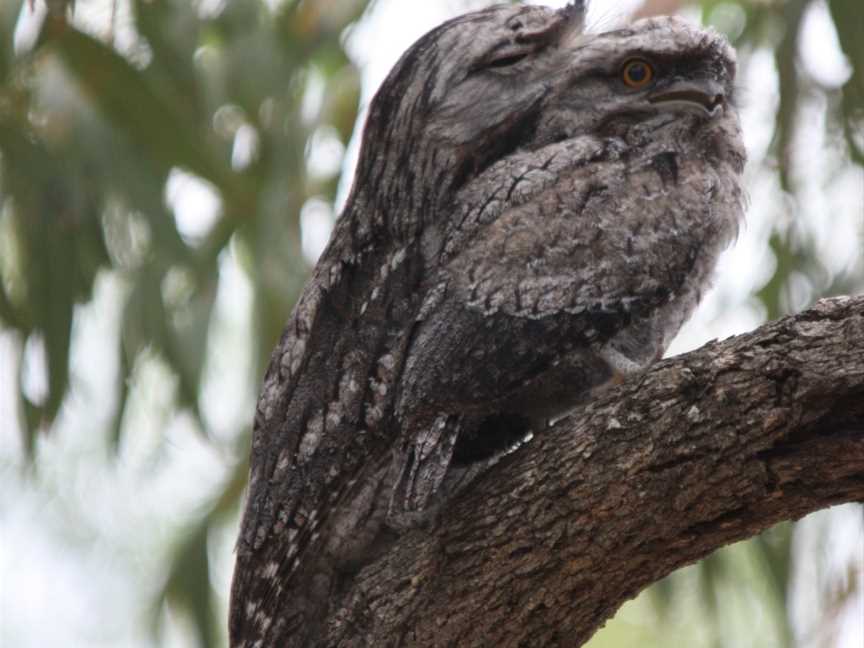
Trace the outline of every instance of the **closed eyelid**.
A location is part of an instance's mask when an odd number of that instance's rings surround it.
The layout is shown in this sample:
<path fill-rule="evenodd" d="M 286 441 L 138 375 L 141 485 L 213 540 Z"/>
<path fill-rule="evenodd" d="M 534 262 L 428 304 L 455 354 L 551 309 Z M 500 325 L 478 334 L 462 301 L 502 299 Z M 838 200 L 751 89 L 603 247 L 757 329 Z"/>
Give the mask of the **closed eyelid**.
<path fill-rule="evenodd" d="M 502 68 L 514 65 L 531 54 L 535 53 L 537 48 L 517 44 L 511 41 L 504 41 L 489 50 L 480 57 L 468 71 L 468 76 L 486 69 L 495 68 Z"/>
<path fill-rule="evenodd" d="M 515 54 L 520 53 L 526 55 L 535 51 L 538 48 L 518 42 L 518 40 L 507 40 L 499 43 L 487 51 L 483 56 L 483 60 L 490 61 L 508 56 L 509 53 Z"/>

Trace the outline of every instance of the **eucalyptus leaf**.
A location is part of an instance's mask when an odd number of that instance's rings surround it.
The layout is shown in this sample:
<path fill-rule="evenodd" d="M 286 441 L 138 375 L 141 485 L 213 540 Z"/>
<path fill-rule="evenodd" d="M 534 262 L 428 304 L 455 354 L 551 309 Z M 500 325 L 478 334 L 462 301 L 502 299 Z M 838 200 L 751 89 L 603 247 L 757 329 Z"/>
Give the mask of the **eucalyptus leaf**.
<path fill-rule="evenodd" d="M 163 84 L 170 92 L 176 106 L 187 114 L 185 119 L 201 121 L 206 120 L 205 107 L 195 61 L 195 53 L 200 44 L 199 37 L 201 22 L 198 17 L 195 4 L 173 0 L 155 2 L 147 0 L 134 0 L 134 10 L 136 27 L 149 46 L 153 59 L 146 69 L 146 73 Z"/>
<path fill-rule="evenodd" d="M 100 207 L 99 195 L 90 190 L 68 158 L 48 149 L 39 142 L 14 129 L 0 123 L 0 149 L 3 153 L 3 190 L 15 198 L 14 212 L 19 236 L 18 244 L 23 265 L 20 273 L 26 282 L 27 316 L 33 328 L 42 333 L 46 350 L 48 381 L 48 394 L 44 403 L 37 403 L 43 424 L 49 424 L 59 410 L 69 382 L 69 354 L 74 303 L 90 299 L 96 274 L 108 261 L 99 219 Z"/>
<path fill-rule="evenodd" d="M 164 349 L 165 357 L 180 378 L 180 391 L 181 403 L 189 408 L 198 415 L 198 390 L 206 357 L 209 326 L 216 295 L 215 284 L 204 287 L 198 287 L 193 298 L 174 314 Z"/>
<path fill-rule="evenodd" d="M 50 29 L 43 32 L 41 47 L 56 52 L 76 82 L 119 134 L 128 138 L 142 153 L 167 170 L 175 166 L 184 167 L 218 185 L 229 185 L 228 172 L 208 149 L 198 123 L 191 119 L 182 107 L 184 98 L 161 86 L 103 42 L 70 27 L 63 29 Z"/>
<path fill-rule="evenodd" d="M 861 3 L 857 0 L 829 0 L 828 4 L 840 44 L 852 67 L 852 74 L 842 88 L 843 95 L 844 127 L 847 143 L 854 158 L 860 164 L 864 164 L 864 109 L 864 37 L 864 14 Z"/>
<path fill-rule="evenodd" d="M 215 631 L 215 615 L 210 598 L 210 572 L 207 551 L 207 537 L 210 524 L 209 516 L 205 516 L 185 537 L 173 561 L 164 594 L 166 600 L 189 614 L 193 623 L 201 648 L 211 648 L 217 645 Z"/>

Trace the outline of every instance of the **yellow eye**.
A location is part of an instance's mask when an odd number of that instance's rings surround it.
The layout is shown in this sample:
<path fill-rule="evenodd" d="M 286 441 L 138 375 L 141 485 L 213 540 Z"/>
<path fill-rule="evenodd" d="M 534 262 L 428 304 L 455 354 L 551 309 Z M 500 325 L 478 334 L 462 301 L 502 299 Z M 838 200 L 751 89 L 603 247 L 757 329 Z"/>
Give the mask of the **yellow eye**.
<path fill-rule="evenodd" d="M 636 89 L 640 89 L 645 87 L 652 81 L 654 74 L 653 68 L 648 62 L 641 59 L 633 59 L 625 63 L 622 72 L 622 79 L 627 86 Z"/>

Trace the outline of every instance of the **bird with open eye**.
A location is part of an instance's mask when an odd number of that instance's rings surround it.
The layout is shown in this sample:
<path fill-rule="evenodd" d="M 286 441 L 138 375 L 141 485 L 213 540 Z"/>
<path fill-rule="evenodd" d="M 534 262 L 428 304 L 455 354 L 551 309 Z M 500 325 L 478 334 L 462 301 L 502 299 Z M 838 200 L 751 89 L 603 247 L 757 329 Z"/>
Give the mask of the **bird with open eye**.
<path fill-rule="evenodd" d="M 351 575 L 378 556 L 406 529 L 433 524 L 448 513 L 448 503 L 528 436 L 609 382 L 641 370 L 660 357 L 708 287 L 717 257 L 735 236 L 743 216 L 741 178 L 745 157 L 734 102 L 735 56 L 725 38 L 676 18 L 650 18 L 613 31 L 594 33 L 584 28 L 585 4 L 579 0 L 558 11 L 538 6 L 499 5 L 456 18 L 427 33 L 401 57 L 370 104 L 356 175 L 348 202 L 272 356 L 255 415 L 248 500 L 238 543 L 230 616 L 232 646 L 314 646 Z"/>
<path fill-rule="evenodd" d="M 653 68 L 649 62 L 641 59 L 633 59 L 626 62 L 623 67 L 621 75 L 624 82 L 627 86 L 636 89 L 640 89 L 649 85 L 653 78 L 654 73 Z"/>

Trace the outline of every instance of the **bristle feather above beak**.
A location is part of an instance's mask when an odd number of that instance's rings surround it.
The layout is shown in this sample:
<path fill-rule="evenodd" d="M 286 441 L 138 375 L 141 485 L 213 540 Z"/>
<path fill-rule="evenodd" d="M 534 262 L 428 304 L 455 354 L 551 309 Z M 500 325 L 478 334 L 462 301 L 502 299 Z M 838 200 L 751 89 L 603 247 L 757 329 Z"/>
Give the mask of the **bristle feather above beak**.
<path fill-rule="evenodd" d="M 564 44 L 570 44 L 574 38 L 584 33 L 587 13 L 587 0 L 576 0 L 567 5 L 559 11 L 562 20 L 560 41 Z"/>

